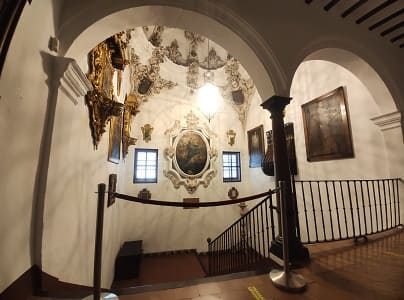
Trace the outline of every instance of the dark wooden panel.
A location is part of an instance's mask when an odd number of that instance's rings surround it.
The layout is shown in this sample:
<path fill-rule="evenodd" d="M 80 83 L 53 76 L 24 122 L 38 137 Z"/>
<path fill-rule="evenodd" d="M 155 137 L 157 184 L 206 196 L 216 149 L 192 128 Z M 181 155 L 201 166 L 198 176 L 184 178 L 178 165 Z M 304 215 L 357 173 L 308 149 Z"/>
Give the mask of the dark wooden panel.
<path fill-rule="evenodd" d="M 386 17 L 374 24 L 369 27 L 369 30 L 373 30 L 382 25 L 388 22 L 404 13 L 404 8 L 400 10 L 399 10 L 392 14 Z"/>
<path fill-rule="evenodd" d="M 341 1 L 339 0 L 334 0 L 330 1 L 325 7 L 324 5 L 324 10 L 327 11 L 328 11 L 333 7 Z"/>
<path fill-rule="evenodd" d="M 361 6 L 367 2 L 369 0 L 359 0 L 359 1 L 346 10 L 341 14 L 341 17 L 345 18 L 346 17 Z"/>
<path fill-rule="evenodd" d="M 379 35 L 384 36 L 404 26 L 404 21 L 401 21 L 401 22 L 394 25 L 387 29 L 382 32 L 381 33 L 381 34 Z"/>
<path fill-rule="evenodd" d="M 396 2 L 398 0 L 388 0 L 383 3 L 377 6 L 364 15 L 358 19 L 356 21 L 357 24 L 359 24 L 376 14 L 385 8 L 392 4 Z"/>

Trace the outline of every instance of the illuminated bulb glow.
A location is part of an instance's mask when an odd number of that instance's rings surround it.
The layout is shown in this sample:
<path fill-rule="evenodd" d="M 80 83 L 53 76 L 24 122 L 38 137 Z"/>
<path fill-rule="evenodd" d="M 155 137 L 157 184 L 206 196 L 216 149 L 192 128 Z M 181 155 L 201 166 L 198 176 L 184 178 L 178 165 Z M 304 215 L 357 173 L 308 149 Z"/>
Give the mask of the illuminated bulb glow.
<path fill-rule="evenodd" d="M 218 87 L 208 82 L 198 90 L 197 97 L 199 107 L 203 114 L 210 120 L 213 115 L 217 112 L 220 105 L 221 98 Z"/>

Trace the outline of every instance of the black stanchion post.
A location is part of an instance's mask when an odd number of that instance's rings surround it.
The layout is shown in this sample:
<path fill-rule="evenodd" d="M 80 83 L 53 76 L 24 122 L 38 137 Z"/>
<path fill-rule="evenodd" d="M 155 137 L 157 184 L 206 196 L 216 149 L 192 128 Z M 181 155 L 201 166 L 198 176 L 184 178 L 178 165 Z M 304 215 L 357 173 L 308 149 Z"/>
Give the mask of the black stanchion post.
<path fill-rule="evenodd" d="M 94 297 L 94 300 L 99 300 L 101 295 L 101 272 L 102 250 L 103 224 L 104 218 L 104 211 L 106 184 L 98 184 L 98 203 L 97 210 L 96 233 L 95 243 L 94 260 L 94 272 L 93 283 L 94 289 L 93 293 Z"/>
<path fill-rule="evenodd" d="M 119 298 L 116 295 L 111 293 L 101 293 L 101 287 L 102 253 L 102 247 L 103 229 L 104 217 L 105 197 L 106 185 L 102 183 L 98 185 L 98 198 L 97 211 L 95 244 L 94 257 L 94 264 L 93 287 L 93 294 L 83 299 L 84 300 L 117 299 Z"/>

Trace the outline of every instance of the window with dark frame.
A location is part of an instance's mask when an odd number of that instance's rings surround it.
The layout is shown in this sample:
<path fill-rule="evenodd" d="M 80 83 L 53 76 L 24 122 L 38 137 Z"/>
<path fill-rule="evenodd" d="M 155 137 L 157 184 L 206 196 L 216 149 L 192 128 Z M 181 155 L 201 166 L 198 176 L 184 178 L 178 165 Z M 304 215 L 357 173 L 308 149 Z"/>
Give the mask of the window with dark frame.
<path fill-rule="evenodd" d="M 140 149 L 136 148 L 135 151 L 134 168 L 134 172 L 133 183 L 157 183 L 157 177 L 158 155 L 158 149 Z"/>
<path fill-rule="evenodd" d="M 241 171 L 240 156 L 240 152 L 233 152 L 225 151 L 222 153 L 223 173 L 223 182 L 240 182 L 241 180 Z"/>

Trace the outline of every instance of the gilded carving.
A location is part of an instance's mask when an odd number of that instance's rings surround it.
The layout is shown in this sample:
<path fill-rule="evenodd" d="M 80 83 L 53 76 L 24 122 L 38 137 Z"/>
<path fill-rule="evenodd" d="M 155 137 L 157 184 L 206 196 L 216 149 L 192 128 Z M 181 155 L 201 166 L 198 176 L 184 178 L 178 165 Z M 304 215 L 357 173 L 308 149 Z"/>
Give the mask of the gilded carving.
<path fill-rule="evenodd" d="M 90 51 L 88 55 L 89 71 L 88 78 L 95 89 L 87 93 L 86 98 L 86 102 L 89 108 L 90 116 L 90 124 L 94 147 L 97 148 L 102 135 L 105 131 L 106 124 L 112 116 L 117 116 L 121 114 L 123 109 L 123 104 L 114 101 L 114 95 L 113 76 L 116 68 L 122 71 L 128 62 L 125 57 L 125 52 L 130 36 L 124 34 L 126 32 L 121 32 L 102 42 Z M 118 74 L 118 89 L 117 94 L 120 94 L 120 74 Z"/>
<path fill-rule="evenodd" d="M 123 104 L 112 100 L 105 96 L 105 93 L 94 90 L 90 91 L 86 94 L 86 103 L 89 108 L 90 118 L 90 125 L 92 134 L 93 142 L 95 149 L 97 149 L 99 143 L 102 135 L 105 131 L 106 124 L 110 120 L 112 116 L 118 116 L 122 113 L 123 109 Z"/>
<path fill-rule="evenodd" d="M 129 146 L 134 145 L 136 144 L 137 138 L 132 137 L 130 136 L 131 132 L 131 122 L 132 116 L 134 116 L 140 111 L 138 110 L 139 104 L 136 95 L 132 94 L 129 94 L 125 99 L 123 119 L 122 136 L 122 155 L 124 159 L 128 153 L 128 150 Z"/>
<path fill-rule="evenodd" d="M 108 98 L 112 99 L 113 95 L 113 82 L 112 84 L 113 74 L 114 70 L 113 70 L 110 52 L 107 43 L 104 41 L 99 44 L 93 49 L 89 52 L 89 73 L 88 77 L 94 88 L 96 90 L 100 92 L 103 91 Z"/>

